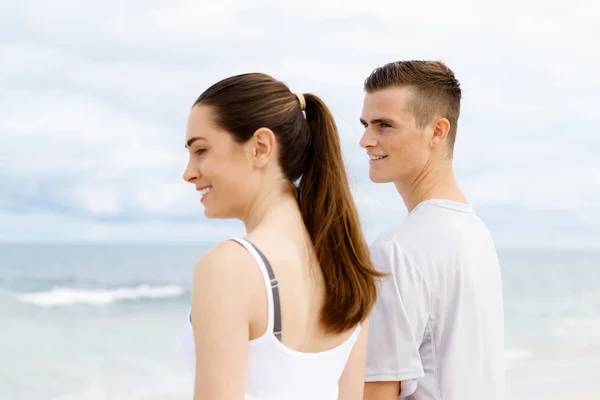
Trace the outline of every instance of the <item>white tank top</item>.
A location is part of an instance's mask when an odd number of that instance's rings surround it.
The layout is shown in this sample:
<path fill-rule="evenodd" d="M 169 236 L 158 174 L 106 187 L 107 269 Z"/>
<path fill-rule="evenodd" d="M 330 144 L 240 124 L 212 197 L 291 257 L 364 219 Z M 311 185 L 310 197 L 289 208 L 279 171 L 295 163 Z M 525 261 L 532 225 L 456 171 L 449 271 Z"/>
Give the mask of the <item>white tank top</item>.
<path fill-rule="evenodd" d="M 273 275 L 271 267 L 260 251 L 245 239 L 235 238 L 232 239 L 244 246 L 251 254 L 260 268 L 266 286 L 268 301 L 268 322 L 266 332 L 261 336 L 248 342 L 248 372 L 245 400 L 307 400 L 338 400 L 338 382 L 349 358 L 351 352 L 360 332 L 360 324 L 346 341 L 334 348 L 323 352 L 309 353 L 299 352 L 285 346 L 280 340 L 280 332 L 275 333 L 276 324 L 280 326 L 280 315 L 277 282 Z M 195 354 L 193 334 L 189 316 L 184 326 L 183 343 L 186 358 L 192 372 L 195 370 Z"/>

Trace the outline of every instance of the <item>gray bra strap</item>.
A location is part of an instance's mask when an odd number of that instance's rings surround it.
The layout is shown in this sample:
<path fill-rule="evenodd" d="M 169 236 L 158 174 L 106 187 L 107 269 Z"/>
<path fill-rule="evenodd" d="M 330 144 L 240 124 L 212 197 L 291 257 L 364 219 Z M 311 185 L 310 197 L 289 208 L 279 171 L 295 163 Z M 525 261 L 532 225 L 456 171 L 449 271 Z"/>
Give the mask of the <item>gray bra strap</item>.
<path fill-rule="evenodd" d="M 253 244 L 246 239 L 244 240 L 251 245 L 259 255 L 267 271 L 271 285 L 273 300 L 274 324 L 273 333 L 278 340 L 281 341 L 282 335 L 281 310 L 280 309 L 280 299 L 278 287 L 278 282 L 275 276 L 271 266 L 269 262 L 262 252 Z"/>

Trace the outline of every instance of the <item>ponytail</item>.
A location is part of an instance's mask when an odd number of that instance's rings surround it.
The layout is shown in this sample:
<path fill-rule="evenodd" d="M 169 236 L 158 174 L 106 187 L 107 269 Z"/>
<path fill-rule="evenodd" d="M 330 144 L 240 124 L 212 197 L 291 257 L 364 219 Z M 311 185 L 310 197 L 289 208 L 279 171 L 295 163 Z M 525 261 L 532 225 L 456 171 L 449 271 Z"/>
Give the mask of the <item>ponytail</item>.
<path fill-rule="evenodd" d="M 217 125 L 231 134 L 237 143 L 246 143 L 260 127 L 267 127 L 275 133 L 280 144 L 280 164 L 291 186 L 298 181 L 298 202 L 305 225 L 313 243 L 316 256 L 322 270 L 326 288 L 325 301 L 321 314 L 321 322 L 330 332 L 341 332 L 351 329 L 369 315 L 376 298 L 376 286 L 375 279 L 381 276 L 373 267 L 360 225 L 357 211 L 350 191 L 345 168 L 342 158 L 339 134 L 334 120 L 327 106 L 314 93 L 294 96 L 286 85 L 265 74 L 251 73 L 233 76 L 218 82 L 202 93 L 195 103 L 211 107 Z"/>
<path fill-rule="evenodd" d="M 322 323 L 331 331 L 340 333 L 352 328 L 368 316 L 376 299 L 376 278 L 382 276 L 372 265 L 368 248 L 362 232 L 357 210 L 350 190 L 346 171 L 342 157 L 340 139 L 335 122 L 328 108 L 320 98 L 312 94 L 303 94 L 306 102 L 305 113 L 310 132 L 311 142 L 307 160 L 308 167 L 299 183 L 299 205 L 307 229 L 313 242 L 314 248 L 323 274 L 326 287 L 325 303 L 321 312 Z"/>

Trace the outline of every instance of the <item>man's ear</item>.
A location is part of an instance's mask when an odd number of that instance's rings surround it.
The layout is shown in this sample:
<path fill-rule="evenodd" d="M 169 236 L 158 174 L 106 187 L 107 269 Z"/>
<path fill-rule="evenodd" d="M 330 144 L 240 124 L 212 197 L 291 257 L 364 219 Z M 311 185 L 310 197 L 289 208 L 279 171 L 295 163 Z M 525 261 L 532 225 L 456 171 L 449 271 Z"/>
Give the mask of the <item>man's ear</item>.
<path fill-rule="evenodd" d="M 450 122 L 445 118 L 440 118 L 435 119 L 432 123 L 432 134 L 430 142 L 431 147 L 436 148 L 443 144 L 447 138 L 450 128 Z"/>
<path fill-rule="evenodd" d="M 270 129 L 266 128 L 260 128 L 256 130 L 253 136 L 253 140 L 254 146 L 252 155 L 255 166 L 261 168 L 267 165 L 267 164 L 274 154 L 276 141 L 274 133 Z"/>

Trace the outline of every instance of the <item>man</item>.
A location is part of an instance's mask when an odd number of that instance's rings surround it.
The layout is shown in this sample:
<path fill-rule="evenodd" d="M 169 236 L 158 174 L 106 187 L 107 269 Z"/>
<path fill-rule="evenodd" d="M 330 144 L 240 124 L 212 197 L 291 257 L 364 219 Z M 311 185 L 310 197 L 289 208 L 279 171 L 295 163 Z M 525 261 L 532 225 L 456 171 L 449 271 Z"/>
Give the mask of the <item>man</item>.
<path fill-rule="evenodd" d="M 396 400 L 400 398 L 415 400 L 504 400 L 504 329 L 501 275 L 496 251 L 489 232 L 461 191 L 454 177 L 452 162 L 461 98 L 460 84 L 450 69 L 441 62 L 423 61 L 391 62 L 375 70 L 365 81 L 365 96 L 361 121 L 366 129 L 360 143 L 370 157 L 370 179 L 376 183 L 394 183 L 409 213 L 405 220 L 380 236 L 371 247 L 374 264 L 389 275 L 382 281 L 378 301 L 371 315 L 364 396 L 367 400 Z"/>

